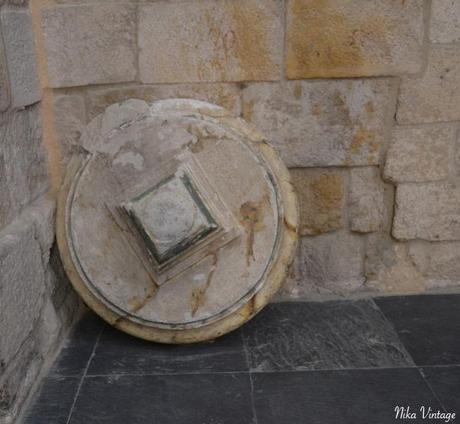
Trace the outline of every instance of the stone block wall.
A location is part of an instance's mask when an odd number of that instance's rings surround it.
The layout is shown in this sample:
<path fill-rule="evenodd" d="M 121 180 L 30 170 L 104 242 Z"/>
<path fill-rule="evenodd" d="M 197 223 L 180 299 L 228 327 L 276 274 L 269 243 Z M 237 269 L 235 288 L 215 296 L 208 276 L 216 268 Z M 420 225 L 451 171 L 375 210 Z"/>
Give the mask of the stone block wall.
<path fill-rule="evenodd" d="M 54 186 L 58 186 L 70 153 L 79 147 L 79 136 L 85 125 L 109 104 L 133 97 L 151 101 L 171 97 L 191 97 L 220 104 L 262 129 L 290 168 L 301 206 L 301 241 L 291 276 L 279 297 L 283 299 L 421 292 L 434 289 L 458 290 L 460 281 L 460 2 L 452 0 L 355 0 L 351 1 L 323 0 L 33 0 L 32 7 L 41 79 L 44 90 L 44 126 Z"/>
<path fill-rule="evenodd" d="M 47 154 L 42 141 L 41 95 L 37 71 L 31 15 L 24 1 L 1 2 L 0 13 L 0 341 L 0 424 L 8 424 L 13 422 L 48 358 L 52 356 L 79 309 L 79 303 L 62 274 L 59 256 L 54 241 L 54 225 L 55 203 L 50 193 L 46 159 Z"/>

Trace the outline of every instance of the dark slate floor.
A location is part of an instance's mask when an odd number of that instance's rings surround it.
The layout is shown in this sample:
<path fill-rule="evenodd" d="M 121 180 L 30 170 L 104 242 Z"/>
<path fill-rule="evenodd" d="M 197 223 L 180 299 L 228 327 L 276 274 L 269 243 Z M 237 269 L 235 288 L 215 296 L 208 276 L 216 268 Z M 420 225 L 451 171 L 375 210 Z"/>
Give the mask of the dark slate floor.
<path fill-rule="evenodd" d="M 162 346 L 138 340 L 108 327 L 92 314 L 88 314 L 79 324 L 28 411 L 24 424 L 145 424 L 308 424 L 312 423 L 343 424 L 382 424 L 402 421 L 442 423 L 448 419 L 422 419 L 420 408 L 460 415 L 460 295 L 433 295 L 319 303 L 284 303 L 271 305 L 243 328 L 214 342 L 190 346 Z M 417 415 L 416 419 L 395 418 L 397 405 Z"/>

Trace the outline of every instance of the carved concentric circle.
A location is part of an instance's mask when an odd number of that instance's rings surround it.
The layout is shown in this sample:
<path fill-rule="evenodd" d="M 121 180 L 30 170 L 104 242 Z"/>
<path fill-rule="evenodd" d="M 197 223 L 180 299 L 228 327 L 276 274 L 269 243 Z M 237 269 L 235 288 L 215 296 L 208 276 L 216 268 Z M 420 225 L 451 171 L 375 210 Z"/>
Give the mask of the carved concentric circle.
<path fill-rule="evenodd" d="M 71 281 L 86 303 L 112 325 L 145 339 L 168 343 L 188 343 L 217 337 L 241 325 L 261 309 L 281 285 L 293 256 L 297 238 L 297 208 L 288 173 L 276 154 L 257 130 L 220 107 L 199 101 L 176 99 L 148 104 L 139 100 L 131 100 L 112 106 L 90 123 L 82 136 L 81 144 L 88 153 L 73 157 L 60 194 L 58 217 L 58 240 L 64 264 Z"/>

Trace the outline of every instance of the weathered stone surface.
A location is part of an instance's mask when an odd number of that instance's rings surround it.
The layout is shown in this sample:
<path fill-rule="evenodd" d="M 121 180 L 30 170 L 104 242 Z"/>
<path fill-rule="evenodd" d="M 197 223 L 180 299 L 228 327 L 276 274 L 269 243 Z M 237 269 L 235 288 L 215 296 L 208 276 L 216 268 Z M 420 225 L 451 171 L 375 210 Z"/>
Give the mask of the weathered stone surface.
<path fill-rule="evenodd" d="M 9 107 L 10 103 L 10 95 L 8 75 L 7 62 L 3 36 L 0 31 L 0 112 L 4 111 Z"/>
<path fill-rule="evenodd" d="M 290 170 L 294 187 L 297 194 L 300 210 L 300 220 L 299 231 L 300 235 L 315 235 L 331 231 L 342 228 L 343 224 L 344 182 L 344 174 L 339 170 L 319 170 L 299 168 Z"/>
<path fill-rule="evenodd" d="M 423 42 L 423 1 L 396 2 L 392 0 L 355 2 L 345 2 L 338 0 L 290 0 L 287 5 L 287 46 L 286 69 L 287 77 L 293 79 L 385 75 L 418 72 L 423 64 L 422 50 Z"/>
<path fill-rule="evenodd" d="M 40 246 L 35 236 L 36 230 L 33 222 L 28 219 L 19 219 L 0 232 L 0 338 L 2 342 L 0 346 L 0 359 L 8 363 L 18 351 L 22 343 L 33 329 L 34 323 L 38 316 L 43 303 L 43 295 L 45 291 L 45 279 Z"/>
<path fill-rule="evenodd" d="M 54 125 L 57 137 L 58 137 L 62 157 L 65 162 L 69 160 L 73 147 L 79 144 L 79 139 L 84 127 L 86 124 L 86 119 L 85 104 L 83 96 L 77 95 L 67 95 L 58 95 L 54 97 Z"/>
<path fill-rule="evenodd" d="M 427 288 L 446 287 L 460 283 L 460 242 L 433 242 L 415 241 L 410 243 L 409 248 L 409 255 L 416 267 L 423 275 L 427 280 Z"/>
<path fill-rule="evenodd" d="M 279 294 L 283 297 L 300 298 L 305 296 L 346 294 L 358 290 L 364 282 L 363 267 L 363 237 L 340 231 L 312 237 L 305 237 L 300 240 L 297 256 L 291 268 L 290 276 Z"/>
<path fill-rule="evenodd" d="M 421 123 L 460 120 L 460 109 L 458 105 L 460 101 L 460 45 L 435 45 L 429 50 L 428 59 L 428 66 L 423 75 L 419 77 L 406 77 L 402 79 L 398 103 L 397 118 L 398 123 Z"/>
<path fill-rule="evenodd" d="M 215 104 L 219 105 L 227 109 L 237 116 L 240 114 L 240 88 L 235 84 L 228 84 L 212 83 L 210 84 L 203 83 L 199 84 L 177 84 L 143 85 L 124 87 L 106 88 L 90 90 L 87 95 L 88 102 L 88 120 L 92 119 L 112 104 L 130 99 L 141 99 L 149 103 L 153 101 L 171 98 L 187 98 L 206 101 Z"/>
<path fill-rule="evenodd" d="M 35 103 L 40 100 L 41 95 L 40 91 L 36 61 L 34 39 L 31 16 L 28 10 L 16 9 L 4 9 L 1 13 L 1 21 L 6 53 L 11 95 L 11 106 L 15 108 L 23 107 Z"/>
<path fill-rule="evenodd" d="M 41 140 L 42 132 L 41 125 L 40 108 L 38 104 L 22 110 L 12 111 L 5 114 L 1 129 L 3 142 L 0 154 L 0 181 L 0 199 L 2 207 L 0 209 L 0 228 L 2 228 L 15 217 L 22 207 L 42 193 L 48 187 L 48 180 L 46 160 L 46 154 Z"/>
<path fill-rule="evenodd" d="M 184 2 L 179 5 L 174 2 L 157 2 L 139 7 L 139 51 L 140 80 L 145 83 L 158 83 L 218 81 L 275 80 L 280 77 L 280 65 L 282 53 L 282 12 L 281 3 L 275 0 L 205 0 L 198 2 Z"/>
<path fill-rule="evenodd" d="M 110 4 L 85 5 L 77 6 L 61 6 L 45 9 L 42 16 L 43 31 L 47 56 L 49 79 L 51 87 L 62 87 L 86 85 L 90 84 L 119 82 L 135 80 L 137 72 L 136 21 L 136 10 L 134 5 L 114 3 Z"/>
<path fill-rule="evenodd" d="M 418 185 L 414 184 L 402 184 L 398 186 L 396 194 L 396 205 L 393 232 L 394 237 L 401 239 L 415 239 L 417 238 L 434 241 L 439 240 L 460 240 L 460 182 L 455 182 L 433 183 L 422 184 Z"/>
<path fill-rule="evenodd" d="M 363 233 L 377 231 L 383 228 L 384 221 L 384 185 L 381 179 L 379 168 L 375 167 L 362 167 L 360 168 L 353 168 L 350 173 L 350 188 L 348 202 L 348 211 L 350 222 L 350 230 Z"/>
<path fill-rule="evenodd" d="M 78 271 L 70 274 L 75 287 L 93 309 L 112 323 L 124 309 L 150 325 L 140 326 L 125 318 L 122 330 L 152 340 L 174 343 L 203 340 L 220 335 L 244 322 L 268 301 L 267 293 L 273 294 L 280 286 L 292 257 L 297 237 L 297 208 L 287 169 L 255 129 L 218 106 L 196 100 L 174 99 L 158 101 L 148 105 L 144 100 L 132 99 L 111 106 L 93 120 L 83 132 L 81 144 L 91 155 L 82 172 L 75 172 L 70 193 L 70 176 L 61 192 L 61 205 L 68 199 L 68 207 L 59 209 L 58 226 L 62 258 L 70 269 L 78 263 Z M 279 221 L 278 201 L 282 202 L 284 215 Z M 86 284 L 96 285 L 97 293 L 87 289 Z M 73 171 L 80 167 L 73 161 Z"/>
<path fill-rule="evenodd" d="M 437 43 L 447 43 L 460 41 L 460 3 L 456 0 L 432 0 L 431 9 L 430 38 L 431 41 Z"/>
<path fill-rule="evenodd" d="M 456 129 L 455 125 L 443 124 L 434 124 L 432 125 L 414 128 L 403 126 L 396 126 L 393 130 L 393 140 L 387 153 L 387 157 L 384 172 L 384 177 L 389 180 L 395 182 L 425 182 L 445 179 L 449 175 L 451 159 L 453 155 Z"/>
<path fill-rule="evenodd" d="M 271 142 L 279 151 L 286 164 L 291 167 L 346 165 L 378 165 L 381 146 L 384 141 L 384 123 L 387 108 L 390 102 L 390 86 L 388 80 L 380 79 L 364 80 L 316 81 L 289 82 L 285 84 L 262 83 L 249 85 L 243 92 L 243 117 L 265 131 Z"/>
<path fill-rule="evenodd" d="M 420 292 L 425 289 L 425 285 L 423 277 L 420 272 L 416 269 L 408 254 L 408 247 L 406 243 L 396 242 L 388 235 L 380 233 L 376 233 L 369 236 L 366 244 L 365 261 L 365 271 L 366 281 L 365 288 L 373 291 L 403 293 Z"/>

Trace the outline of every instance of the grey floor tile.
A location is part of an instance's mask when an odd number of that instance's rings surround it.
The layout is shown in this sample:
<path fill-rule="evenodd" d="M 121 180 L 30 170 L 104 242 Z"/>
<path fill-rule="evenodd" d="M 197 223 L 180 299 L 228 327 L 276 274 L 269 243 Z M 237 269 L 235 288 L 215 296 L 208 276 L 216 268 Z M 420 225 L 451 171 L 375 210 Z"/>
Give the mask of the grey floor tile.
<path fill-rule="evenodd" d="M 89 377 L 84 380 L 70 423 L 75 424 L 148 424 L 152 423 L 159 424 L 255 424 L 251 403 L 249 374 L 245 373 L 238 374 L 210 374 L 188 375 L 149 376 Z"/>
<path fill-rule="evenodd" d="M 80 378 L 70 377 L 50 377 L 45 379 L 41 387 L 33 399 L 22 424 L 65 424 L 66 422 L 76 394 L 80 380 Z"/>
<path fill-rule="evenodd" d="M 97 340 L 105 324 L 98 316 L 91 312 L 87 312 L 77 325 L 70 335 L 68 340 L 52 368 L 51 375 L 56 376 L 82 376 L 86 367 Z"/>
<path fill-rule="evenodd" d="M 134 338 L 115 329 L 107 328 L 100 339 L 88 371 L 88 375 L 141 374 L 197 373 L 214 372 L 247 371 L 248 368 L 241 335 L 238 331 L 227 335 L 210 342 L 188 345 L 165 345 L 153 343 Z"/>
<path fill-rule="evenodd" d="M 436 410 L 443 410 L 416 368 L 349 370 L 293 372 L 258 373 L 253 375 L 255 405 L 258 424 L 385 424 L 405 421 L 396 418 L 395 407 L 402 406 L 417 414 L 417 419 L 407 421 L 412 423 L 428 422 L 422 419 L 420 410 L 421 406 L 430 407 Z"/>
<path fill-rule="evenodd" d="M 250 368 L 254 371 L 338 369 L 348 368 L 391 367 L 412 366 L 413 362 L 400 342 L 394 330 L 371 300 L 360 300 L 356 301 L 340 301 L 321 303 L 292 302 L 280 303 L 270 305 L 242 330 L 248 353 Z"/>
<path fill-rule="evenodd" d="M 460 364 L 460 295 L 430 295 L 395 297 L 388 297 L 376 299 L 376 303 L 395 327 L 402 341 L 417 365 L 447 365 Z"/>
<path fill-rule="evenodd" d="M 456 412 L 456 420 L 460 420 L 460 366 L 444 366 L 442 367 L 427 367 L 422 369 L 423 372 L 428 382 L 440 400 L 441 403 L 447 412 Z"/>

